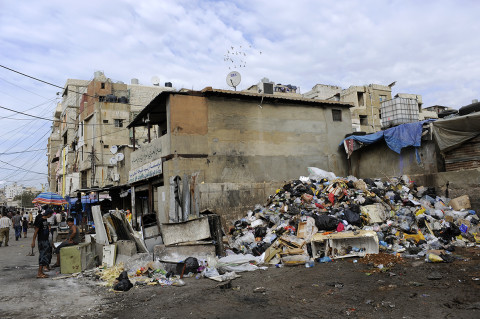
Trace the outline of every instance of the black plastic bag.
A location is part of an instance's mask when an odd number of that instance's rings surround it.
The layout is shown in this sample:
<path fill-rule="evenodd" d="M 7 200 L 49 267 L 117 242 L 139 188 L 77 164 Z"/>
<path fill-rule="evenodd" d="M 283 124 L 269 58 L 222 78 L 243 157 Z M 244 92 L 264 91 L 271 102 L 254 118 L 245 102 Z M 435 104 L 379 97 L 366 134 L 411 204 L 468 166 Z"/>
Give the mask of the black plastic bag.
<path fill-rule="evenodd" d="M 252 253 L 254 256 L 258 256 L 262 255 L 265 250 L 270 246 L 270 244 L 263 242 L 259 243 L 258 242 L 257 246 L 252 249 Z"/>
<path fill-rule="evenodd" d="M 344 218 L 349 224 L 354 225 L 360 225 L 361 223 L 361 219 L 360 214 L 356 213 L 349 209 L 346 209 L 344 212 Z"/>
<path fill-rule="evenodd" d="M 255 232 L 254 236 L 257 237 L 261 237 L 261 238 L 265 237 L 265 236 L 267 232 L 267 228 L 265 227 L 257 227 L 255 228 Z"/>
<path fill-rule="evenodd" d="M 196 273 L 198 272 L 199 264 L 197 259 L 193 257 L 189 257 L 184 261 L 185 265 L 185 269 L 184 274 L 192 273 Z"/>
<path fill-rule="evenodd" d="M 316 215 L 318 216 L 314 216 L 315 222 L 316 227 L 320 230 L 325 230 L 329 231 L 332 230 L 336 230 L 337 227 L 340 221 L 337 219 L 331 216 L 325 215 Z"/>
<path fill-rule="evenodd" d="M 116 280 L 119 281 L 114 285 L 113 289 L 117 291 L 126 291 L 130 290 L 133 286 L 128 277 L 127 271 L 123 271 Z"/>

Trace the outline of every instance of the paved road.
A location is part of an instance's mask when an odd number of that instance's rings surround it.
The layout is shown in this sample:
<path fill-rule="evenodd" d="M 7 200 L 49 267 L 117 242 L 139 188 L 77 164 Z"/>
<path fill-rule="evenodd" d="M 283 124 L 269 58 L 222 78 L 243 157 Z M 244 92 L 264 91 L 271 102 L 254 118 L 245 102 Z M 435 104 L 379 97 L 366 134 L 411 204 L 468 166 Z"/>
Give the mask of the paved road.
<path fill-rule="evenodd" d="M 103 298 L 100 294 L 102 290 L 90 280 L 79 278 L 57 279 L 62 276 L 57 269 L 48 273 L 49 279 L 37 279 L 36 275 L 38 267 L 38 249 L 34 248 L 35 256 L 25 256 L 32 251 L 30 247 L 34 230 L 30 228 L 26 237 L 15 241 L 13 228 L 10 232 L 9 247 L 0 246 L 0 318 L 58 318 L 101 317 Z"/>

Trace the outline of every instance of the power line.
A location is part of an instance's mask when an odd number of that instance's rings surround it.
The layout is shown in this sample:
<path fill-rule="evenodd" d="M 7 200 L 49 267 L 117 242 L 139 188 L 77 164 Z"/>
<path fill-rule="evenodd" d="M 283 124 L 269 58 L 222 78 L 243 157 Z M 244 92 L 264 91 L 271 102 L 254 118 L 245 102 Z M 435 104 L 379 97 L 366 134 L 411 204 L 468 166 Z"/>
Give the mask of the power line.
<path fill-rule="evenodd" d="M 0 153 L 0 155 L 10 155 L 22 153 L 31 152 L 41 151 L 45 151 L 48 149 L 44 148 L 42 149 L 30 150 L 26 150 L 14 152 L 10 152 Z"/>
<path fill-rule="evenodd" d="M 48 177 L 48 174 L 44 173 L 37 172 L 25 169 L 21 167 L 16 166 L 4 161 L 0 160 L 0 162 L 1 162 L 8 165 L 13 167 L 19 169 L 32 173 L 44 175 L 47 175 Z M 0 169 L 12 170 L 14 169 L 1 168 Z"/>
<path fill-rule="evenodd" d="M 46 120 L 52 122 L 54 122 L 66 124 L 71 124 L 75 125 L 78 123 L 73 122 L 69 122 L 58 120 L 46 118 L 30 114 L 18 111 L 2 106 L 0 106 L 1 109 L 3 109 L 16 113 L 27 116 L 39 119 Z M 85 123 L 82 125 L 89 125 L 93 126 L 98 125 L 96 126 L 107 125 L 115 125 L 115 123 L 102 123 L 98 124 L 90 123 Z"/>
<path fill-rule="evenodd" d="M 64 88 L 46 81 L 39 79 L 21 72 L 15 70 L 2 65 L 0 65 L 0 67 L 1 67 L 13 72 L 24 76 L 35 80 L 52 86 L 59 88 L 63 90 Z"/>
<path fill-rule="evenodd" d="M 67 91 L 77 94 L 80 94 L 96 99 L 100 98 L 97 96 L 93 96 L 86 93 L 83 93 L 68 89 L 43 80 L 37 78 L 23 73 L 13 69 L 7 67 L 2 65 L 0 65 L 0 67 L 4 68 L 13 72 L 27 77 L 41 82 Z M 127 103 L 125 103 L 131 106 L 145 107 L 145 105 L 138 105 Z"/>
<path fill-rule="evenodd" d="M 38 94 L 34 92 L 24 88 L 14 83 L 10 82 L 7 80 L 1 77 L 0 78 L 0 79 L 10 84 L 26 91 L 43 98 L 46 99 L 47 99 L 47 98 Z"/>

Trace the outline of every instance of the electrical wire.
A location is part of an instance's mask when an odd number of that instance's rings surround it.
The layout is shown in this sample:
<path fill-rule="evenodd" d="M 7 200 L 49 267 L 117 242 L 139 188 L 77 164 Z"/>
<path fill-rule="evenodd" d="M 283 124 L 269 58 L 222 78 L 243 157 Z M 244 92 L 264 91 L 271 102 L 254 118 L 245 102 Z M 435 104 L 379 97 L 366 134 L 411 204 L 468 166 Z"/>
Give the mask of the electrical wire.
<path fill-rule="evenodd" d="M 17 87 L 28 92 L 43 98 L 46 99 L 47 99 L 47 98 L 36 93 L 27 89 L 23 88 L 23 87 L 9 81 L 1 77 L 0 78 L 0 79 L 4 81 L 5 82 L 9 83 L 9 84 Z"/>
<path fill-rule="evenodd" d="M 45 151 L 48 149 L 46 148 L 41 148 L 43 149 L 29 150 L 25 150 L 13 152 L 10 152 L 0 153 L 0 155 L 11 155 L 23 153 L 30 152 Z"/>
<path fill-rule="evenodd" d="M 21 170 L 27 171 L 31 173 L 46 175 L 48 176 L 48 174 L 44 173 L 37 172 L 25 169 L 21 167 L 19 167 L 9 163 L 2 160 L 0 160 L 0 162 L 1 162 L 8 165 Z M 0 168 L 1 169 L 6 169 L 2 167 L 3 168 Z"/>
<path fill-rule="evenodd" d="M 0 67 L 4 68 L 8 70 L 21 75 L 35 80 L 52 86 L 64 90 L 68 90 L 66 91 L 71 92 L 76 94 L 80 94 L 93 98 L 97 99 L 100 97 L 98 96 L 93 96 L 86 93 L 82 93 L 71 90 L 43 80 L 37 78 L 21 72 L 10 68 L 3 65 L 0 65 Z M 125 103 L 131 106 L 145 107 L 145 105 L 138 105 L 127 103 Z"/>

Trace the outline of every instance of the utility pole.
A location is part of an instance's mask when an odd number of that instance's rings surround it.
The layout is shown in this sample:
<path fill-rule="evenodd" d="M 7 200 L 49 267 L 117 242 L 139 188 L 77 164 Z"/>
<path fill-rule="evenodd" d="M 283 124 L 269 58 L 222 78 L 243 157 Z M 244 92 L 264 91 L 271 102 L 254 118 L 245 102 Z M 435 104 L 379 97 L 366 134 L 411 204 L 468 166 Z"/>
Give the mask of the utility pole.
<path fill-rule="evenodd" d="M 91 183 L 90 187 L 93 187 L 95 183 L 95 156 L 94 145 L 92 145 L 91 160 Z"/>

